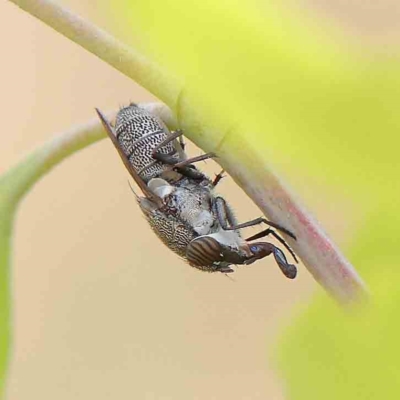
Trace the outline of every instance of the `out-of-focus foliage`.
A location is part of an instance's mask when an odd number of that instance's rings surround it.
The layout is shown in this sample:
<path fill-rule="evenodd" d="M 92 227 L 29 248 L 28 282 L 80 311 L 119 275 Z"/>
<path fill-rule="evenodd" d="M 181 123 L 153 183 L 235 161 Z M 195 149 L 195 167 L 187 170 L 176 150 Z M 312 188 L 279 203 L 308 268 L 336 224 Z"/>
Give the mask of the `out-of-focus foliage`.
<path fill-rule="evenodd" d="M 289 398 L 298 399 L 381 399 L 397 399 L 400 392 L 400 382 L 398 338 L 400 331 L 398 316 L 398 305 L 400 301 L 397 274 L 398 264 L 396 253 L 399 232 L 398 227 L 400 222 L 397 207 L 387 208 L 387 204 L 380 204 L 386 210 L 380 214 L 378 209 L 370 215 L 350 254 L 356 265 L 362 266 L 362 271 L 368 279 L 372 294 L 371 303 L 345 313 L 325 297 L 320 296 L 300 319 L 294 323 L 282 341 L 279 356 L 284 378 L 288 381 Z M 381 217 L 393 213 L 388 225 L 389 218 Z"/>
<path fill-rule="evenodd" d="M 9 270 L 10 244 L 11 232 L 13 216 L 13 208 L 6 191 L 6 186 L 0 182 L 0 398 L 4 388 L 4 384 L 8 358 L 8 350 L 10 338 L 10 328 L 9 324 L 10 312 L 9 285 Z"/>
<path fill-rule="evenodd" d="M 276 2 L 207 0 L 193 2 L 184 0 L 134 1 L 119 0 L 119 6 L 113 5 L 119 24 L 141 50 L 184 80 L 182 95 L 196 98 L 208 121 L 211 117 L 225 129 L 235 127 L 235 134 L 245 135 L 272 164 L 286 174 L 306 172 L 318 175 L 356 200 L 368 216 L 348 254 L 368 283 L 372 296 L 372 304 L 344 315 L 324 297 L 318 297 L 307 312 L 292 327 L 281 348 L 281 363 L 293 399 L 353 399 L 398 398 L 400 374 L 397 338 L 400 334 L 400 323 L 396 316 L 398 293 L 397 287 L 398 240 L 400 229 L 398 208 L 400 161 L 398 154 L 400 126 L 400 65 L 398 54 L 385 58 L 357 52 L 344 44 L 343 35 L 329 37 L 312 19 L 277 6 Z"/>
<path fill-rule="evenodd" d="M 97 120 L 86 125 L 78 126 L 46 143 L 23 159 L 15 166 L 11 168 L 0 176 L 0 398 L 2 398 L 6 379 L 7 365 L 10 349 L 12 328 L 10 318 L 12 302 L 10 298 L 10 255 L 12 248 L 11 244 L 14 218 L 20 202 L 23 197 L 39 179 L 65 158 L 79 150 L 88 146 L 104 137 L 104 133 Z"/>
<path fill-rule="evenodd" d="M 11 311 L 10 288 L 10 255 L 13 225 L 14 218 L 18 203 L 21 197 L 30 184 L 29 178 L 35 168 L 34 159 L 30 159 L 25 162 L 23 162 L 17 167 L 2 175 L 0 179 L 0 399 L 3 393 L 7 368 L 11 335 L 10 317 Z"/>

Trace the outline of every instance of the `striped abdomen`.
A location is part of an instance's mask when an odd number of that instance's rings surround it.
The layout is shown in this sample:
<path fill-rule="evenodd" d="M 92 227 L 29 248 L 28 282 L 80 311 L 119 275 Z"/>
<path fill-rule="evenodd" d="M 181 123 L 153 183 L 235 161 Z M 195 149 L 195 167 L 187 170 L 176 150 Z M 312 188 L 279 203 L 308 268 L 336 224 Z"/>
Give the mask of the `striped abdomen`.
<path fill-rule="evenodd" d="M 136 171 L 146 183 L 151 179 L 158 176 L 169 167 L 155 160 L 152 155 L 153 150 L 163 141 L 165 140 L 170 133 L 168 129 L 165 125 L 159 118 L 140 108 L 133 104 L 121 109 L 117 115 L 115 125 L 115 133 L 121 148 Z M 162 154 L 172 154 L 177 152 L 171 142 L 161 148 L 158 152 Z M 178 162 L 180 157 L 176 153 L 174 156 Z"/>

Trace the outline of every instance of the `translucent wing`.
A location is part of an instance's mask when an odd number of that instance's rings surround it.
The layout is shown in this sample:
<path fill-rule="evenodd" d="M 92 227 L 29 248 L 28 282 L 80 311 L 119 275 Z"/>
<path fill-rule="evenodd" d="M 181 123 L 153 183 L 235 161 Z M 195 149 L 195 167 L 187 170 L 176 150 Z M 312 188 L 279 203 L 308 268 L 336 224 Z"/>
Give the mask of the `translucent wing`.
<path fill-rule="evenodd" d="M 104 128 L 118 152 L 125 166 L 130 174 L 145 196 L 147 198 L 152 201 L 160 207 L 163 205 L 162 199 L 150 191 L 146 184 L 140 177 L 131 164 L 122 149 L 117 139 L 115 131 L 108 120 L 100 110 L 96 108 L 96 111 L 102 123 Z"/>

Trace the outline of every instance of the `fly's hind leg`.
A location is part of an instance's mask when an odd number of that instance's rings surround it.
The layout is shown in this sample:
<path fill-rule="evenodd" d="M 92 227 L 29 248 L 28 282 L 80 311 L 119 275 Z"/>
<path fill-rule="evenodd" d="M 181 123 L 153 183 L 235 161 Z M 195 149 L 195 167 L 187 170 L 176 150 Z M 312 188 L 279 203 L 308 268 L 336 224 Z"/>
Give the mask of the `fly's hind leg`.
<path fill-rule="evenodd" d="M 160 149 L 175 140 L 179 138 L 180 140 L 180 144 L 184 148 L 185 146 L 182 139 L 183 131 L 181 130 L 177 130 L 172 132 L 169 136 L 155 147 L 152 152 L 152 157 L 156 160 L 165 164 L 169 165 L 175 169 L 183 175 L 193 179 L 204 179 L 205 176 L 201 172 L 196 170 L 192 165 L 193 163 L 215 157 L 215 153 L 207 153 L 196 157 L 190 158 L 186 160 L 178 161 L 174 156 L 176 153 L 176 151 L 166 154 L 160 152 Z"/>
<path fill-rule="evenodd" d="M 175 164 L 174 167 L 175 168 L 182 168 L 190 165 L 196 162 L 202 161 L 216 157 L 215 153 L 211 152 L 210 152 L 202 155 L 193 157 Z"/>
<path fill-rule="evenodd" d="M 183 131 L 181 130 L 177 130 L 172 132 L 171 133 L 171 134 L 167 136 L 167 138 L 160 143 L 153 149 L 152 154 L 152 155 L 155 159 L 157 155 L 160 154 L 159 152 L 161 148 L 167 145 L 173 141 L 178 138 L 181 138 L 183 134 Z M 174 152 L 171 155 L 176 153 Z"/>

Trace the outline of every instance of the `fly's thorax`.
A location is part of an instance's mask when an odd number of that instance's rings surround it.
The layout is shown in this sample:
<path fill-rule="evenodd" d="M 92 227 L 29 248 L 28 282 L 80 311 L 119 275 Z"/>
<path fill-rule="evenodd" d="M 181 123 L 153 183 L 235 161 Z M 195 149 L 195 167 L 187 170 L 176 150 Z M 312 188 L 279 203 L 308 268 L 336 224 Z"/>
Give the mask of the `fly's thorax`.
<path fill-rule="evenodd" d="M 171 185 L 166 181 L 160 178 L 154 178 L 149 181 L 148 186 L 151 191 L 162 199 L 165 205 L 166 212 L 176 216 L 193 228 L 198 235 L 203 235 L 211 232 L 212 228 L 216 222 L 211 209 L 211 196 L 209 191 L 203 188 L 195 186 L 189 189 L 182 186 L 175 186 Z"/>
<path fill-rule="evenodd" d="M 212 212 L 210 204 L 210 197 L 208 191 L 198 190 L 191 190 L 184 188 L 177 188 L 164 198 L 168 208 L 174 208 L 182 220 L 186 222 L 195 230 L 197 234 L 202 235 L 209 233 L 215 223 L 215 218 Z"/>

